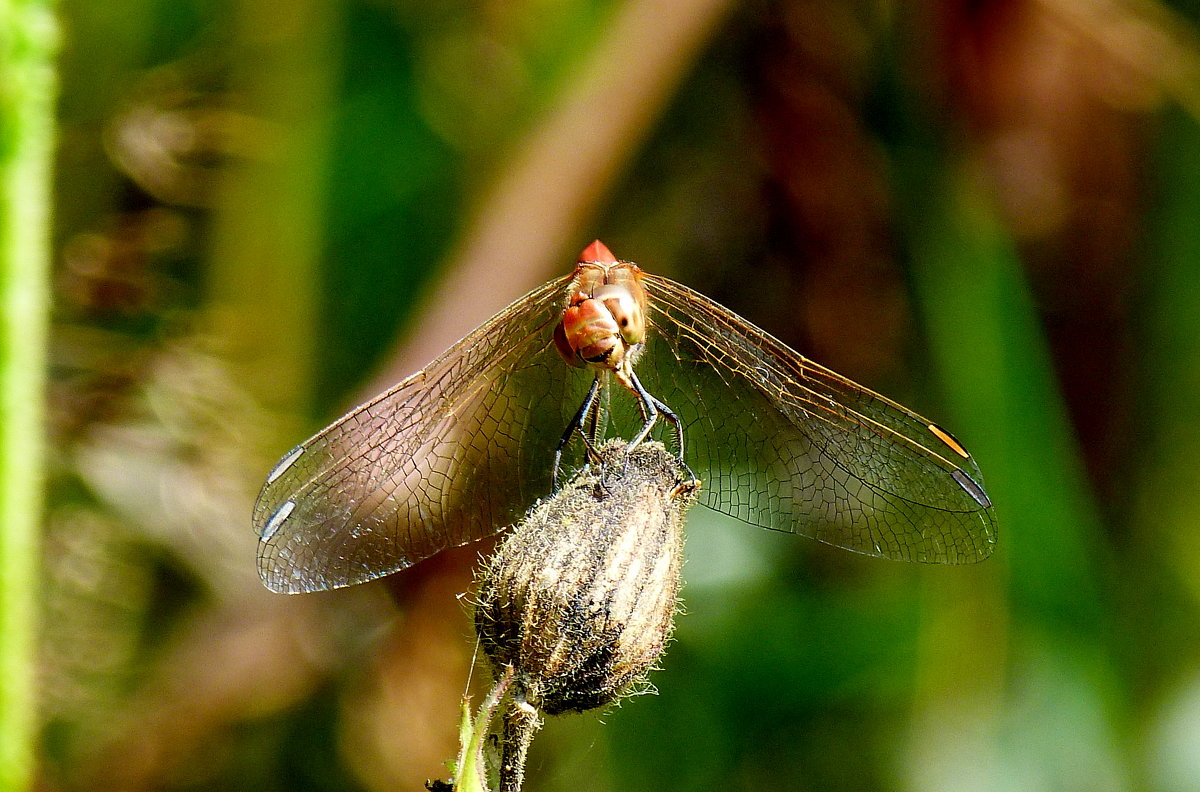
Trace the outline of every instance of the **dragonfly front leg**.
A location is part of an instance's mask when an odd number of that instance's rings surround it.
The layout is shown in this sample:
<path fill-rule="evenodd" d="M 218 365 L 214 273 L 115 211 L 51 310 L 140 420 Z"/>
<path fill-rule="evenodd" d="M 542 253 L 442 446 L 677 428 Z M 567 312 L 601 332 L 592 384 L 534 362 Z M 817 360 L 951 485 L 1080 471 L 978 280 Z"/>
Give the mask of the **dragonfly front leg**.
<path fill-rule="evenodd" d="M 552 491 L 557 491 L 557 484 L 563 451 L 574 433 L 578 431 L 585 445 L 589 462 L 598 461 L 599 457 L 594 444 L 599 423 L 597 395 L 599 390 L 600 378 L 598 375 L 594 380 L 578 411 L 566 427 L 556 448 L 552 473 Z M 589 424 L 585 430 L 585 423 Z"/>

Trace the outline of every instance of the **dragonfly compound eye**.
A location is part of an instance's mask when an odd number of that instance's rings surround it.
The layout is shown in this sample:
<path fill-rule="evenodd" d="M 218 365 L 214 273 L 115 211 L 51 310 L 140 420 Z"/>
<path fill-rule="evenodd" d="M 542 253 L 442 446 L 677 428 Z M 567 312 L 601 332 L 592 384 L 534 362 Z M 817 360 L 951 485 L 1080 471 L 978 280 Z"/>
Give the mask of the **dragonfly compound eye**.
<path fill-rule="evenodd" d="M 555 334 L 555 341 L 560 353 L 573 365 L 580 365 L 576 361 L 582 361 L 600 368 L 614 369 L 621 365 L 627 345 L 622 338 L 618 323 L 604 303 L 596 299 L 587 298 L 577 302 L 573 300 L 572 305 L 565 310 Z"/>
<path fill-rule="evenodd" d="M 645 321 L 642 306 L 629 289 L 621 285 L 607 284 L 596 289 L 592 298 L 601 301 L 618 328 L 622 339 L 630 346 L 645 341 Z"/>
<path fill-rule="evenodd" d="M 679 588 L 685 512 L 695 501 L 698 489 L 673 455 L 657 442 L 646 442 L 629 452 L 624 440 L 615 440 L 600 448 L 602 464 L 579 476 L 533 510 L 504 543 L 481 576 L 475 622 L 482 646 L 497 672 L 511 666 L 520 697 L 546 715 L 607 705 L 637 686 L 659 659 L 671 632 Z"/>

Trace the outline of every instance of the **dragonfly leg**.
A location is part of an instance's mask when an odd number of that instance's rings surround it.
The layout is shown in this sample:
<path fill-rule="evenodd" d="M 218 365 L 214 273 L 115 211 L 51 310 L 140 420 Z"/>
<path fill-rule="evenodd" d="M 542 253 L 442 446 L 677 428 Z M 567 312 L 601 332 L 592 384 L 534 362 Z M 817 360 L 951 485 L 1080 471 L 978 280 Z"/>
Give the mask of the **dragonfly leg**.
<path fill-rule="evenodd" d="M 646 440 L 658 417 L 659 413 L 658 407 L 662 403 L 647 392 L 633 371 L 629 369 L 624 378 L 623 384 L 627 385 L 637 398 L 644 423 L 640 433 L 628 444 L 628 450 L 632 450 Z"/>
<path fill-rule="evenodd" d="M 568 424 L 556 448 L 552 473 L 552 491 L 557 491 L 557 484 L 563 451 L 574 433 L 578 431 L 585 445 L 589 460 L 598 460 L 599 456 L 595 449 L 593 442 L 598 425 L 598 404 L 596 399 L 600 382 L 600 378 L 596 377 L 576 414 Z M 589 437 L 589 431 L 585 430 L 584 422 L 590 422 L 590 431 L 593 436 Z"/>
<path fill-rule="evenodd" d="M 695 475 L 685 461 L 684 456 L 684 433 L 681 421 L 677 414 L 661 401 L 652 396 L 652 398 L 658 410 L 668 422 L 672 424 L 675 432 L 678 449 L 677 460 L 691 478 L 696 479 Z"/>
<path fill-rule="evenodd" d="M 638 398 L 644 422 L 642 429 L 634 441 L 629 444 L 628 451 L 646 440 L 659 414 L 672 424 L 678 447 L 677 459 L 688 475 L 695 479 L 696 477 L 684 460 L 684 435 L 682 423 L 678 415 L 663 402 L 646 391 L 631 369 L 628 373 L 628 379 L 630 387 Z"/>
<path fill-rule="evenodd" d="M 599 457 L 595 449 L 600 443 L 602 439 L 600 435 L 603 420 L 602 411 L 602 400 L 593 396 L 586 416 L 581 422 L 580 431 L 583 436 L 589 452 L 590 461 L 598 461 Z M 599 383 L 599 378 L 595 381 Z"/>
<path fill-rule="evenodd" d="M 671 423 L 674 429 L 678 448 L 678 458 L 681 463 L 684 457 L 684 436 L 682 424 L 677 414 L 661 401 L 655 397 L 651 396 L 651 398 L 658 411 L 667 421 Z"/>

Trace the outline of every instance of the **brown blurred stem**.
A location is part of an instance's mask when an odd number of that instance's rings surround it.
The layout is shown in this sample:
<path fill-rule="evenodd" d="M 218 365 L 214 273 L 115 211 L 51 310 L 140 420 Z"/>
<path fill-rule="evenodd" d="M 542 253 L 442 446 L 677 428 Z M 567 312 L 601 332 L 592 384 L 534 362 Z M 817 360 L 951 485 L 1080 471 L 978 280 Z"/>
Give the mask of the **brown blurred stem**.
<path fill-rule="evenodd" d="M 580 232 L 626 164 L 631 159 L 731 5 L 730 0 L 629 0 L 618 7 L 610 24 L 585 43 L 590 53 L 566 91 L 523 141 L 519 142 L 490 190 L 486 191 L 423 310 L 420 334 L 399 348 L 381 375 L 363 390 L 369 396 L 412 373 L 533 285 L 556 273 L 565 274 L 574 256 L 564 257 L 574 245 L 584 245 L 592 237 Z M 637 53 L 636 57 L 618 57 L 617 53 Z"/>

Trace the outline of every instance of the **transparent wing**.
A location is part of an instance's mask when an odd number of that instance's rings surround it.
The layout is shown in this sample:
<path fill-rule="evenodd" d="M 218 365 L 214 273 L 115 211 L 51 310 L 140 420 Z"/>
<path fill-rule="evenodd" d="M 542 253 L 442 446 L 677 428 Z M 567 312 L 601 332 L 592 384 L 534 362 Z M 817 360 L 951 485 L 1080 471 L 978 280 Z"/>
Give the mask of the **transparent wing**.
<path fill-rule="evenodd" d="M 952 437 L 920 416 L 804 358 L 778 340 L 700 294 L 670 280 L 647 274 L 644 280 L 651 304 L 652 328 L 635 370 L 648 391 L 678 413 L 684 426 L 687 462 L 702 481 L 701 501 L 716 510 L 755 525 L 802 534 L 839 547 L 875 556 L 934 563 L 971 563 L 990 555 L 996 540 L 995 518 L 976 464 Z M 655 432 L 669 440 L 668 425 Z"/>
<path fill-rule="evenodd" d="M 457 343 L 426 368 L 342 418 L 284 456 L 270 474 L 254 508 L 253 522 L 260 536 L 259 571 L 268 588 L 281 592 L 315 591 L 354 584 L 394 572 L 444 549 L 488 536 L 519 519 L 537 498 L 550 494 L 554 449 L 595 375 L 565 365 L 553 347 L 553 325 L 561 318 L 570 277 L 547 283 L 517 301 Z"/>

